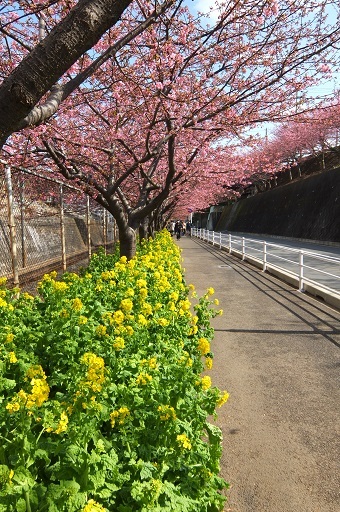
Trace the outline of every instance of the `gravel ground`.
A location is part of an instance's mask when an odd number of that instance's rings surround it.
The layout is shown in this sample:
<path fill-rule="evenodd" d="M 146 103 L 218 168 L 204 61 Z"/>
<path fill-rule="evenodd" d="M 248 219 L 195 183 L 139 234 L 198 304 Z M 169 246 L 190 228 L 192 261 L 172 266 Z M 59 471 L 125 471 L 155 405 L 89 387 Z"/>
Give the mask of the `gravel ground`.
<path fill-rule="evenodd" d="M 177 244 L 182 247 L 187 282 L 195 284 L 199 295 L 212 285 L 224 311 L 223 316 L 214 318 L 215 338 L 212 347 L 215 357 L 211 375 L 214 384 L 230 393 L 230 401 L 219 411 L 217 422 L 223 433 L 223 453 L 221 461 L 221 475 L 231 483 L 225 511 L 236 512 L 340 512 L 340 390 L 339 383 L 340 313 L 295 290 L 287 285 L 212 247 L 190 238 L 183 238 Z"/>

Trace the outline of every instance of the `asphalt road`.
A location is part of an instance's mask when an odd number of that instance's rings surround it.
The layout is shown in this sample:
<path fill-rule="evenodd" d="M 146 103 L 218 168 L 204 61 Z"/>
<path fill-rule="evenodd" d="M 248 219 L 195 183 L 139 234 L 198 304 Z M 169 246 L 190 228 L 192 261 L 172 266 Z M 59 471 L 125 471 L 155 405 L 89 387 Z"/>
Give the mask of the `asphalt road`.
<path fill-rule="evenodd" d="M 340 358 L 340 313 L 232 256 L 195 238 L 184 237 L 176 243 L 181 247 L 187 283 L 195 284 L 198 294 L 203 294 L 208 287 L 213 287 L 224 313 L 213 320 L 215 338 L 212 344 L 214 355 L 214 367 L 210 374 L 214 384 L 230 392 L 230 400 L 219 411 L 217 422 L 223 433 L 223 453 L 221 461 L 221 475 L 231 483 L 225 511 L 240 512 L 340 512 L 340 391 L 339 380 Z"/>

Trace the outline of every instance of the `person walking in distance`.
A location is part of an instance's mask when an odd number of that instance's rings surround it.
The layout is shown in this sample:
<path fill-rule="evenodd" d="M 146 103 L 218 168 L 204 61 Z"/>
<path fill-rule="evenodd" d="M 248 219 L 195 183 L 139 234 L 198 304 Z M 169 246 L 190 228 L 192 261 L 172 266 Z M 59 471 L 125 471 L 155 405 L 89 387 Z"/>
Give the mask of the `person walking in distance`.
<path fill-rule="evenodd" d="M 175 224 L 175 231 L 174 229 L 176 236 L 177 240 L 179 240 L 181 236 L 182 225 L 180 221 L 177 221 Z"/>

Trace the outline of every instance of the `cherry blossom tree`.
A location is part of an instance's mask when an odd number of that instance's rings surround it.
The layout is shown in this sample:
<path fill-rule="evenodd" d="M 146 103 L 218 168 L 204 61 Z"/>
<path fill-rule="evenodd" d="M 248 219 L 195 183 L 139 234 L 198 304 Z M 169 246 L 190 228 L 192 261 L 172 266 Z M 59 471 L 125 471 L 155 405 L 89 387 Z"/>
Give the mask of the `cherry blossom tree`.
<path fill-rule="evenodd" d="M 340 152 L 339 143 L 339 131 L 340 127 L 339 116 L 339 95 L 336 91 L 333 99 L 321 102 L 318 106 L 302 114 L 294 115 L 291 119 L 279 124 L 269 138 L 262 139 L 258 142 L 254 141 L 254 145 L 246 152 L 239 154 L 239 159 L 234 159 L 238 175 L 239 182 L 235 181 L 231 186 L 240 185 L 254 185 L 260 181 L 262 177 L 265 182 L 278 174 L 288 171 L 292 180 L 292 169 L 298 168 L 298 175 L 302 175 L 300 166 L 309 161 L 311 166 L 313 162 L 320 160 L 319 170 L 324 170 L 326 166 L 326 159 L 338 165 Z"/>
<path fill-rule="evenodd" d="M 232 155 L 236 141 L 243 141 L 243 131 L 255 123 L 284 118 L 296 110 L 296 92 L 302 97 L 305 88 L 316 81 L 325 72 L 320 65 L 320 54 L 331 65 L 337 65 L 336 47 L 340 36 L 337 18 L 329 19 L 326 7 L 339 8 L 336 2 L 292 0 L 281 5 L 272 0 L 246 0 L 241 2 L 219 3 L 219 16 L 213 26 L 207 26 L 203 16 L 194 16 L 180 2 L 157 16 L 157 20 L 98 67 L 73 94 L 64 100 L 57 113 L 48 123 L 33 130 L 27 130 L 8 140 L 4 150 L 15 159 L 16 148 L 23 146 L 22 138 L 29 136 L 30 164 L 48 167 L 53 162 L 57 171 L 67 180 L 73 180 L 113 214 L 119 227 L 122 253 L 130 257 L 134 254 L 135 232 L 142 225 L 145 233 L 145 220 L 160 215 L 163 210 L 175 212 L 175 204 L 183 210 L 209 201 L 213 201 L 237 180 L 247 180 L 256 166 L 249 158 L 241 167 Z"/>
<path fill-rule="evenodd" d="M 139 9 L 139 3 L 131 0 L 47 0 L 8 0 L 2 3 L 0 33 L 2 37 L 0 44 L 0 74 L 3 80 L 0 86 L 0 149 L 11 134 L 28 126 L 38 125 L 55 113 L 60 103 L 64 100 L 106 61 L 114 56 L 117 51 L 153 23 L 159 14 L 167 9 L 176 0 L 166 0 L 162 3 L 147 1 Z M 126 21 L 122 20 L 117 31 L 111 30 L 118 22 L 131 3 L 133 8 L 129 10 Z"/>

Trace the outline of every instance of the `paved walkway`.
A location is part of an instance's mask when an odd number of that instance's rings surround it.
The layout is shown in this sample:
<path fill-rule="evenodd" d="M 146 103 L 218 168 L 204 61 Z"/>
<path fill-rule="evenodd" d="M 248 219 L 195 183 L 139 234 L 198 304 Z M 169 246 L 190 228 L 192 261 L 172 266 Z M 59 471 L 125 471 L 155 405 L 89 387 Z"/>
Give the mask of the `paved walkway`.
<path fill-rule="evenodd" d="M 229 501 L 225 509 L 234 512 L 340 512 L 340 392 L 339 379 L 340 357 L 340 313 L 297 291 L 289 286 L 232 256 L 195 238 L 185 237 L 175 243 L 181 246 L 187 284 L 194 283 L 200 296 L 212 285 L 224 311 L 224 316 L 214 318 L 215 338 L 212 347 L 215 358 L 211 374 L 214 384 L 230 393 L 230 400 L 219 412 L 217 423 L 222 429 L 224 438 L 221 474 L 230 482 Z"/>

